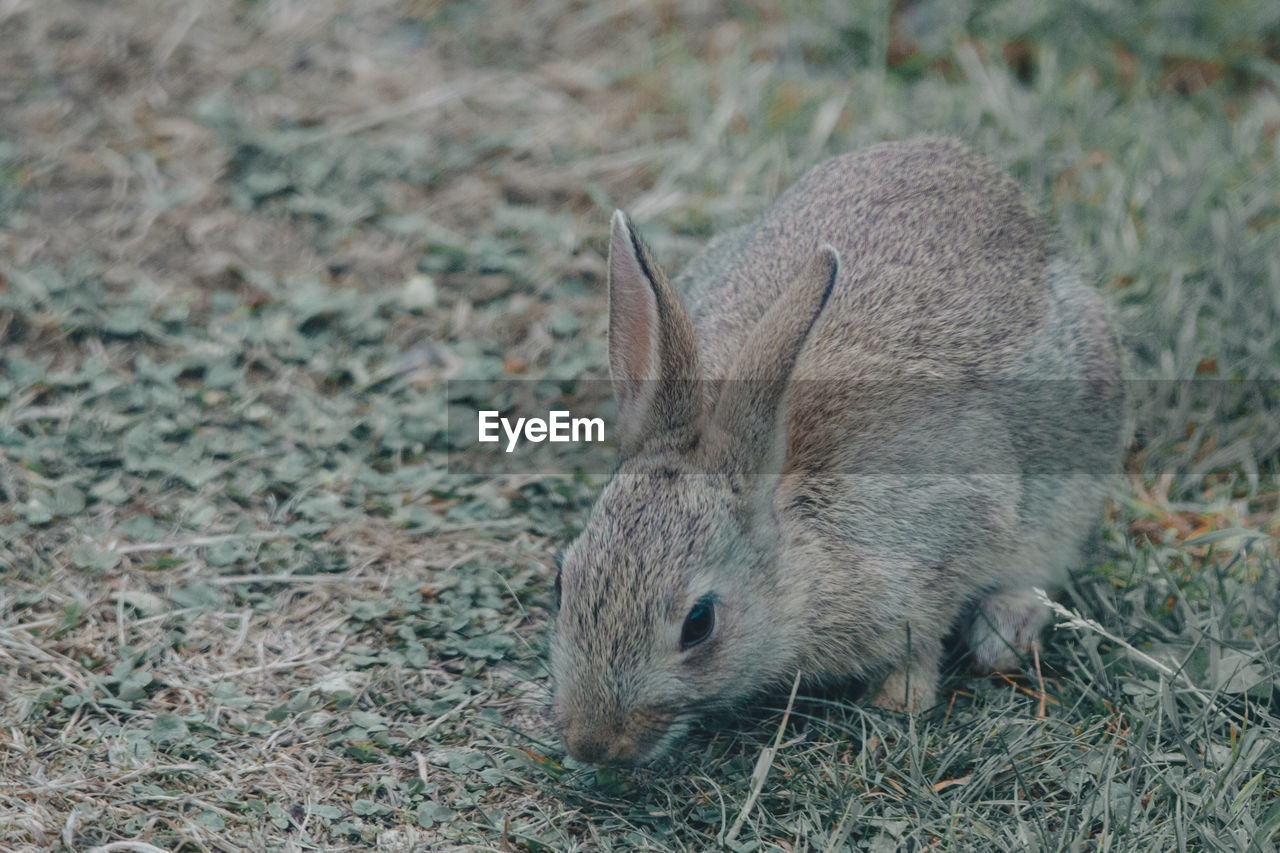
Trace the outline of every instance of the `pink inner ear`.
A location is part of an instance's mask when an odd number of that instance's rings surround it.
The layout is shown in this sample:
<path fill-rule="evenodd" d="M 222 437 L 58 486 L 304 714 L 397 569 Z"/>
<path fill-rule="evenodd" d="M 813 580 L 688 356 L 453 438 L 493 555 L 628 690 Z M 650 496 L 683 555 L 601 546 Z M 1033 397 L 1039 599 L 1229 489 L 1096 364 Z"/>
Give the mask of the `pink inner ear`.
<path fill-rule="evenodd" d="M 620 216 L 616 216 L 611 234 L 610 255 L 610 358 L 614 379 L 634 386 L 630 390 L 633 395 L 640 390 L 635 384 L 656 379 L 657 307 L 653 288 L 638 257 L 627 226 Z"/>

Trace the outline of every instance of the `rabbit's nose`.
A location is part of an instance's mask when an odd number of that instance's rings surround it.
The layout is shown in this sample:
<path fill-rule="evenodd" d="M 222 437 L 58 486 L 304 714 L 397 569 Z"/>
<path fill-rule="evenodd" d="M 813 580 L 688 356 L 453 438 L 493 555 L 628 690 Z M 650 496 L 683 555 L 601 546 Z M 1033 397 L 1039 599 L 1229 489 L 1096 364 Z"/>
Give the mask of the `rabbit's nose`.
<path fill-rule="evenodd" d="M 565 739 L 566 751 L 575 759 L 586 763 L 603 764 L 608 758 L 608 745 L 603 741 L 590 735 L 574 735 L 566 734 Z"/>
<path fill-rule="evenodd" d="M 597 732 L 589 731 L 578 733 L 566 733 L 565 738 L 566 749 L 571 756 L 580 761 L 599 765 L 613 762 L 622 763 L 630 763 L 636 759 L 636 744 L 632 738 L 625 736 L 600 736 Z"/>

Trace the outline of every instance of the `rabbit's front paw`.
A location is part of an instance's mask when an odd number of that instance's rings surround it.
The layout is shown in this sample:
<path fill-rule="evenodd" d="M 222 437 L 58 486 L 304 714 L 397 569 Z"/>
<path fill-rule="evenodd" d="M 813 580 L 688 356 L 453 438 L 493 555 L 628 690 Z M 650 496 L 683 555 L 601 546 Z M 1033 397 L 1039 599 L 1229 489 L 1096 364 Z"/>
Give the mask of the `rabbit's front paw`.
<path fill-rule="evenodd" d="M 920 661 L 913 661 L 911 666 L 893 672 L 885 680 L 880 689 L 871 701 L 874 706 L 891 710 L 913 713 L 930 707 L 936 702 L 936 683 L 937 675 L 936 666 L 922 666 Z"/>

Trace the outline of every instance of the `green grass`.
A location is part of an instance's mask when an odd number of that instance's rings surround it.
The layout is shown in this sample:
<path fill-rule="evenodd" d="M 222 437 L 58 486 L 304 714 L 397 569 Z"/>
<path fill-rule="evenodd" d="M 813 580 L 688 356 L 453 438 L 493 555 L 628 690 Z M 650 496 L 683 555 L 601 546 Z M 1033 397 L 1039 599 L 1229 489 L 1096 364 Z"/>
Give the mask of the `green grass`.
<path fill-rule="evenodd" d="M 1280 842 L 1280 489 L 1275 381 L 1280 373 L 1280 13 L 1275 3 L 821 2 L 702 4 L 442 3 L 396 0 L 197 4 L 191 16 L 157 0 L 111 4 L 90 16 L 69 0 L 17 2 L 0 9 L 0 541 L 0 848 L 66 851 L 131 840 L 172 851 L 286 849 L 1268 850 Z M 447 378 L 605 377 L 604 239 L 613 206 L 628 208 L 672 271 L 714 234 L 746 219 L 820 157 L 860 145 L 924 133 L 956 134 L 1011 171 L 1031 192 L 1113 308 L 1133 383 L 1137 439 L 1090 559 L 1064 598 L 1074 615 L 1045 637 L 1043 697 L 1032 667 L 1007 679 L 974 679 L 954 660 L 938 708 L 910 720 L 833 696 L 778 697 L 697 730 L 676 759 L 635 773 L 565 766 L 550 722 L 543 646 L 553 603 L 551 556 L 584 520 L 599 480 L 529 475 L 486 479 L 447 472 Z"/>

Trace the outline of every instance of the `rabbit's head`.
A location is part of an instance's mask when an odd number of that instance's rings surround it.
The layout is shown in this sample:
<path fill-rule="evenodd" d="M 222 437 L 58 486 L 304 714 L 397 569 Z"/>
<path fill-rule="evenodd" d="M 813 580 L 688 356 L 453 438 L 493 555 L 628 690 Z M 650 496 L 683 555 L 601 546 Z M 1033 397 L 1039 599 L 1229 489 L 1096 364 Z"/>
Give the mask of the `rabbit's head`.
<path fill-rule="evenodd" d="M 698 714 L 732 704 L 793 673 L 797 642 L 792 626 L 803 623 L 787 614 L 787 586 L 776 565 L 782 534 L 772 511 L 774 488 L 783 465 L 786 384 L 810 330 L 835 282 L 839 256 L 831 246 L 816 247 L 792 285 L 762 319 L 722 383 L 702 382 L 694 328 L 685 307 L 621 212 L 613 217 L 609 264 L 611 374 L 618 405 L 619 469 L 598 500 L 581 535 L 565 553 L 556 584 L 559 609 L 551 652 L 556 714 L 568 753 L 581 761 L 644 763 L 665 753 Z"/>

